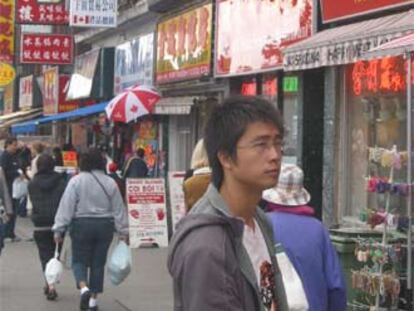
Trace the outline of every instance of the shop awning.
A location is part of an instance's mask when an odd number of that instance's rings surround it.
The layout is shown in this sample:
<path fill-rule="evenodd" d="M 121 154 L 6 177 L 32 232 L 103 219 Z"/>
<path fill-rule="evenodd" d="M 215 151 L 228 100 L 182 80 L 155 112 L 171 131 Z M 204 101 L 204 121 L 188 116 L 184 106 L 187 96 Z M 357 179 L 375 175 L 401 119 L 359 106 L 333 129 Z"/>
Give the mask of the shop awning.
<path fill-rule="evenodd" d="M 32 133 L 36 131 L 38 126 L 40 125 L 58 121 L 62 121 L 77 118 L 85 117 L 87 116 L 104 112 L 108 102 L 101 103 L 77 109 L 69 112 L 61 113 L 57 114 L 36 119 L 31 121 L 18 124 L 12 126 L 12 133 L 15 134 Z"/>
<path fill-rule="evenodd" d="M 10 127 L 14 124 L 19 123 L 39 117 L 42 113 L 42 109 L 30 109 L 32 110 L 20 111 L 1 116 L 0 117 L 0 127 L 1 129 Z"/>
<path fill-rule="evenodd" d="M 284 50 L 284 69 L 287 71 L 302 70 L 327 66 L 343 65 L 355 62 L 363 58 L 363 54 L 376 47 L 414 31 L 414 9 L 410 11 L 365 21 L 321 31 L 308 39 L 302 41 Z"/>
<path fill-rule="evenodd" d="M 190 114 L 191 108 L 194 104 L 195 97 L 164 97 L 166 98 L 161 98 L 159 102 L 155 106 L 154 110 L 154 114 L 165 115 L 181 115 Z"/>
<path fill-rule="evenodd" d="M 389 56 L 393 56 L 402 55 L 408 53 L 414 52 L 414 33 L 403 36 L 397 39 L 396 39 L 372 49 L 368 52 L 363 55 L 367 58 L 380 58 Z"/>

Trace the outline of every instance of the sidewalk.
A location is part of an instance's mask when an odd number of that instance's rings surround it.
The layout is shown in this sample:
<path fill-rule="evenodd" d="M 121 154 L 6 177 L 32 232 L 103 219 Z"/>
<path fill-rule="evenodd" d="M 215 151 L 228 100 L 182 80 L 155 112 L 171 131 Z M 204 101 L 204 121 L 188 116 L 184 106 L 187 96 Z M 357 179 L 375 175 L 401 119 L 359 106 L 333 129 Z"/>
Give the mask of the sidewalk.
<path fill-rule="evenodd" d="M 15 234 L 22 238 L 21 242 L 12 243 L 8 242 L 0 258 L 0 311 L 74 311 L 79 310 L 79 298 L 71 271 L 65 271 L 61 283 L 57 288 L 59 296 L 58 301 L 50 302 L 45 299 L 42 292 L 43 282 L 37 250 L 34 242 L 30 240 L 33 229 L 30 220 L 19 218 Z M 106 280 L 104 295 L 99 297 L 98 302 L 101 311 L 162 311 L 173 310 L 172 293 L 172 283 L 166 268 L 167 249 L 134 249 L 133 254 L 133 270 L 127 280 L 118 287 L 114 287 Z"/>

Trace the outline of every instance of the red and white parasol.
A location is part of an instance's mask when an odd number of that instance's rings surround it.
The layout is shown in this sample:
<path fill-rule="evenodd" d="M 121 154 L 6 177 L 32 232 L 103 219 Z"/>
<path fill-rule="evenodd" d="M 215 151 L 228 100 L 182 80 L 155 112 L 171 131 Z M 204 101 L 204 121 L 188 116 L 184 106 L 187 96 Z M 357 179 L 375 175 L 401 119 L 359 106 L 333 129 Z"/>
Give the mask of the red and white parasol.
<path fill-rule="evenodd" d="M 127 123 L 136 119 L 139 117 L 152 113 L 154 107 L 161 97 L 159 93 L 153 88 L 149 86 L 140 85 L 138 86 L 134 86 L 125 90 L 110 101 L 106 108 L 106 113 L 109 119 L 115 122 L 120 122 Z"/>

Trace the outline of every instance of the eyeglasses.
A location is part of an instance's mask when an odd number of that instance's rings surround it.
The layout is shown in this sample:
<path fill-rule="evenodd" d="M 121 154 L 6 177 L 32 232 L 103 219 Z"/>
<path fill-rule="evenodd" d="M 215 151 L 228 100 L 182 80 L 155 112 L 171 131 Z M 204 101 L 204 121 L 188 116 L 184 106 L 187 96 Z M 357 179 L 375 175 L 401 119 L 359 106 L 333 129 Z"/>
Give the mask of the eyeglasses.
<path fill-rule="evenodd" d="M 280 139 L 275 139 L 277 140 L 263 140 L 255 141 L 249 144 L 236 147 L 239 149 L 252 149 L 258 152 L 258 153 L 262 153 L 270 151 L 273 147 L 277 152 L 283 152 L 284 146 L 284 141 Z"/>

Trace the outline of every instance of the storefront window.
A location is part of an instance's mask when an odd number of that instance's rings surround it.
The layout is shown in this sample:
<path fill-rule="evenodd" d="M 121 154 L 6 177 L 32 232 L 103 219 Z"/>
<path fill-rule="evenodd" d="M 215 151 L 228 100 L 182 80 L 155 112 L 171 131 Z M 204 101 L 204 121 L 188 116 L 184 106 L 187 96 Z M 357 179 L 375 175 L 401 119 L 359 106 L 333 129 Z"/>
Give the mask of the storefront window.
<path fill-rule="evenodd" d="M 406 163 L 407 158 L 406 135 L 406 65 L 403 57 L 390 57 L 371 61 L 361 61 L 345 67 L 344 74 L 343 88 L 339 120 L 341 124 L 338 146 L 339 155 L 337 173 L 339 177 L 338 191 L 339 197 L 339 220 L 365 221 L 370 211 L 385 211 L 389 197 L 389 211 L 395 214 L 406 215 L 406 195 L 405 188 L 407 168 Z"/>

